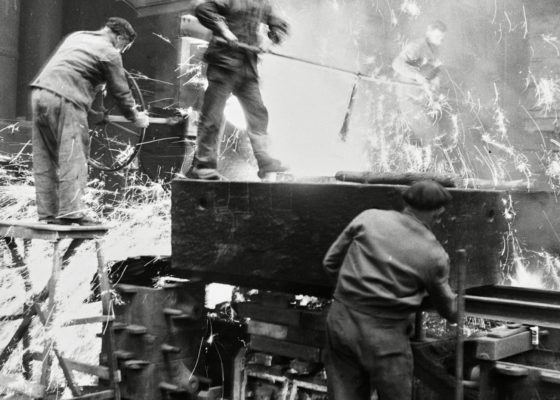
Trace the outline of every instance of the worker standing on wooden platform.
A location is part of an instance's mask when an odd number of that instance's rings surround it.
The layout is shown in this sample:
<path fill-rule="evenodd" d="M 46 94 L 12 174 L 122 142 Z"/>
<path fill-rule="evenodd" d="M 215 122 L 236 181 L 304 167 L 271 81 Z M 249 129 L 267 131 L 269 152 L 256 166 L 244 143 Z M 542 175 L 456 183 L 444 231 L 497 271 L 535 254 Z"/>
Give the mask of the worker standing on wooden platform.
<path fill-rule="evenodd" d="M 259 47 L 259 29 L 262 23 L 268 26 L 268 35 L 274 44 L 279 44 L 288 34 L 288 24 L 274 13 L 269 0 L 214 0 L 204 2 L 196 8 L 196 16 L 205 27 L 209 28 L 220 41 L 212 40 L 205 55 L 205 60 L 208 64 L 207 72 L 208 84 L 201 111 L 197 143 L 197 150 L 191 168 L 187 174 L 188 178 L 213 180 L 220 179 L 220 175 L 217 171 L 219 143 L 225 103 L 232 93 L 237 97 L 243 109 L 247 122 L 247 131 L 259 169 L 258 174 L 262 179 L 267 173 L 282 172 L 288 170 L 279 160 L 271 157 L 267 149 L 268 135 L 268 111 L 262 100 L 257 66 L 258 53 L 241 48 L 238 43 Z"/>
<path fill-rule="evenodd" d="M 137 35 L 130 23 L 122 18 L 113 17 L 108 19 L 104 27 L 97 31 L 82 31 L 71 34 L 64 40 L 31 84 L 31 94 L 33 121 L 33 163 L 37 205 L 39 220 L 49 223 L 91 225 L 97 222 L 87 215 L 82 199 L 87 182 L 90 141 L 87 116 L 97 92 L 106 85 L 124 116 L 140 128 L 148 127 L 149 122 L 147 114 L 138 111 L 125 76 L 121 54 L 131 46 Z"/>
<path fill-rule="evenodd" d="M 328 274 L 337 279 L 333 302 L 327 316 L 327 342 L 325 360 L 330 400 L 369 400 L 376 389 L 379 400 L 406 400 L 412 398 L 413 361 L 409 340 L 411 329 L 411 317 L 419 308 L 426 295 L 430 296 L 433 304 L 441 315 L 451 321 L 455 321 L 457 311 L 455 297 L 448 283 L 449 273 L 449 257 L 430 229 L 444 211 L 444 207 L 451 199 L 450 193 L 435 181 L 422 181 L 414 184 L 404 192 L 403 197 L 407 207 L 402 211 L 370 209 L 359 214 L 345 229 L 328 250 L 323 263 Z"/>

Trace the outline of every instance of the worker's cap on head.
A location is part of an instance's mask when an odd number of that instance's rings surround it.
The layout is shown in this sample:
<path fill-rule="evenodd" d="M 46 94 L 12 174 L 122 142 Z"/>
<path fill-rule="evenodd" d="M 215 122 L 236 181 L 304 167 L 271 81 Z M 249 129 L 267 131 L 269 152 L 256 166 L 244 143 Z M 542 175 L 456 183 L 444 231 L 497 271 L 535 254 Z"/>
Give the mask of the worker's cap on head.
<path fill-rule="evenodd" d="M 448 190 L 438 183 L 432 180 L 424 180 L 415 183 L 408 188 L 403 194 L 403 198 L 406 203 L 412 207 L 421 210 L 429 211 L 437 209 L 444 206 L 452 200 L 452 197 Z"/>
<path fill-rule="evenodd" d="M 112 30 L 112 31 L 118 35 L 121 35 L 127 38 L 131 43 L 136 39 L 137 35 L 131 24 L 126 20 L 122 18 L 118 17 L 111 17 L 106 22 L 105 26 Z"/>
<path fill-rule="evenodd" d="M 447 25 L 443 22 L 439 20 L 437 20 L 428 25 L 428 30 L 438 30 L 445 33 L 446 31 L 447 33 Z"/>

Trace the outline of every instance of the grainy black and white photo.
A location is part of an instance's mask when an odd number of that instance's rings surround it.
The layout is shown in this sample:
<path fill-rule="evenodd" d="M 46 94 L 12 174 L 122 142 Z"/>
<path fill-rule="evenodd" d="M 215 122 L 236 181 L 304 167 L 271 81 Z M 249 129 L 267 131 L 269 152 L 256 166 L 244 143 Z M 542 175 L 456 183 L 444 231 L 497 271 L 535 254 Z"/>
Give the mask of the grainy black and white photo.
<path fill-rule="evenodd" d="M 560 0 L 0 0 L 0 399 L 17 400 L 560 400 Z"/>

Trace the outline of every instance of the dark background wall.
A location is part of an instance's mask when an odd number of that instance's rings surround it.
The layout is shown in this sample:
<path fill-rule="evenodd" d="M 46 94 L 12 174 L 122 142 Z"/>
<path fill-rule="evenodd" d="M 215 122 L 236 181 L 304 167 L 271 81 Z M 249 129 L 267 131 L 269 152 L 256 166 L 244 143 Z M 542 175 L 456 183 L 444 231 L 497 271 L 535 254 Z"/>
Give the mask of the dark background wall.
<path fill-rule="evenodd" d="M 179 31 L 179 15 L 169 14 L 139 18 L 135 10 L 122 1 L 110 0 L 22 0 L 20 54 L 18 85 L 18 102 L 17 115 L 29 117 L 28 96 L 26 87 L 62 38 L 69 33 L 78 30 L 96 30 L 102 26 L 108 17 L 119 16 L 129 20 L 137 31 L 139 36 L 134 45 L 122 58 L 126 68 L 152 78 L 170 83 L 155 85 L 147 81 L 141 84 L 148 101 L 165 97 L 176 97 L 177 91 L 176 87 L 177 75 L 175 71 L 178 61 L 176 49 Z"/>

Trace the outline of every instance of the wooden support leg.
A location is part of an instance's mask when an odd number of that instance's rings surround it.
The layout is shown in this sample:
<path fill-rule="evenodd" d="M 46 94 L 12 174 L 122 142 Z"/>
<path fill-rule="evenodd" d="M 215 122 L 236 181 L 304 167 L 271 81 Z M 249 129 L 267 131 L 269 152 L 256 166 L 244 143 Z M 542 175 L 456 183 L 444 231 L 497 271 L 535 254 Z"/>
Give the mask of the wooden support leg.
<path fill-rule="evenodd" d="M 23 239 L 23 261 L 24 263 L 20 273 L 24 282 L 26 294 L 26 301 L 24 305 L 24 315 L 26 315 L 28 310 L 30 307 L 30 303 L 32 292 L 32 285 L 27 264 L 31 245 L 31 240 L 27 239 Z M 32 374 L 30 353 L 29 355 L 31 339 L 28 328 L 24 333 L 22 339 L 23 354 L 22 358 L 23 374 L 25 379 L 27 380 L 31 379 Z"/>
<path fill-rule="evenodd" d="M 53 339 L 50 345 L 57 358 L 57 359 L 62 370 L 68 385 L 74 397 L 75 396 L 80 396 L 81 392 L 78 387 L 74 384 L 71 370 L 61 355 L 57 348 L 54 340 Z M 42 311 L 39 304 L 35 303 L 34 307 L 37 314 L 42 324 L 46 326 L 47 322 L 47 318 Z"/>
<path fill-rule="evenodd" d="M 14 238 L 7 236 L 3 238 L 10 252 L 10 255 L 12 259 L 12 263 L 14 267 L 21 267 L 25 264 L 24 263 L 23 257 L 19 254 L 18 249 L 17 243 L 15 242 L 15 238 Z"/>
<path fill-rule="evenodd" d="M 23 333 L 22 342 L 23 352 L 22 357 L 23 375 L 26 380 L 30 380 L 32 376 L 31 360 L 30 355 L 30 347 L 31 339 L 28 328 L 24 330 L 26 331 Z M 30 306 L 26 304 L 24 307 L 24 315 L 26 314 L 28 309 Z"/>
<path fill-rule="evenodd" d="M 114 391 L 114 400 L 121 400 L 119 383 L 120 379 L 115 351 L 115 342 L 114 333 L 112 325 L 112 320 L 108 320 L 104 325 L 104 340 L 106 340 L 106 356 L 110 379 L 109 378 L 109 383 Z M 102 249 L 100 241 L 96 241 L 96 248 L 98 263 L 98 273 L 103 315 L 111 315 L 111 287 Z"/>
<path fill-rule="evenodd" d="M 3 366 L 17 346 L 18 342 L 23 338 L 27 331 L 32 321 L 32 319 L 35 313 L 33 308 L 28 308 L 24 313 L 23 318 L 19 325 L 14 334 L 0 355 L 0 368 Z"/>
<path fill-rule="evenodd" d="M 27 332 L 30 325 L 35 314 L 35 306 L 28 306 L 24 311 L 22 318 L 23 318 L 15 332 L 5 347 L 0 354 L 0 369 L 9 358 L 17 346 L 17 345 Z M 34 299 L 34 303 L 41 303 L 45 301 L 48 297 L 48 290 L 49 286 L 47 285 Z"/>
<path fill-rule="evenodd" d="M 44 329 L 45 327 L 46 336 L 43 359 L 41 378 L 40 382 L 44 387 L 48 387 L 51 370 L 52 358 L 51 352 L 54 342 L 51 330 L 52 321 L 56 308 L 56 285 L 60 274 L 61 266 L 60 253 L 59 255 L 60 240 L 55 240 L 53 244 L 53 261 L 52 272 L 48 284 L 48 302 L 46 319 Z"/>

